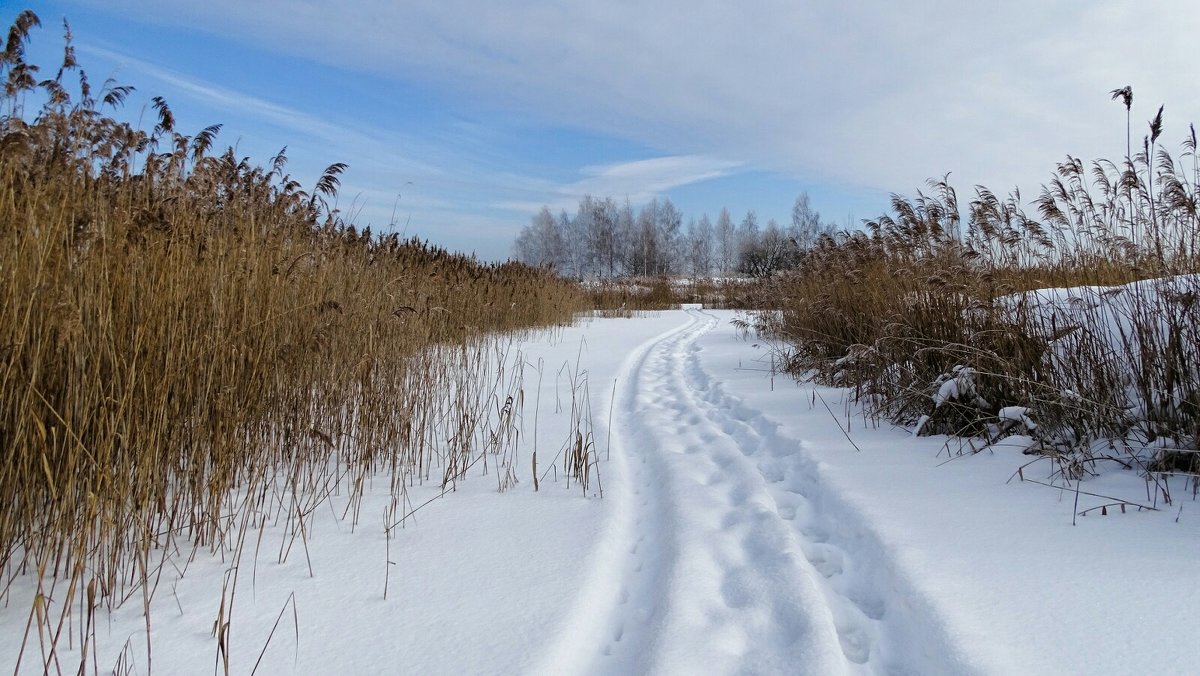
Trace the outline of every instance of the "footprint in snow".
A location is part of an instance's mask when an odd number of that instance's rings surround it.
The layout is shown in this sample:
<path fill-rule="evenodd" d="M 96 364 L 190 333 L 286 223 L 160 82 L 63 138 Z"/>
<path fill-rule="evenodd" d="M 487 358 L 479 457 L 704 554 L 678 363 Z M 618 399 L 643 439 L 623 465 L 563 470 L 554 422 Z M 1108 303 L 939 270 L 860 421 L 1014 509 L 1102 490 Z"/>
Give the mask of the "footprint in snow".
<path fill-rule="evenodd" d="M 786 469 L 780 463 L 772 462 L 759 466 L 759 471 L 767 482 L 773 484 L 783 482 L 786 478 Z"/>
<path fill-rule="evenodd" d="M 851 594 L 846 597 L 862 612 L 864 616 L 872 620 L 878 621 L 883 619 L 886 613 L 886 603 L 881 599 L 874 597 L 863 597 L 859 594 Z"/>
<path fill-rule="evenodd" d="M 840 550 L 821 544 L 811 544 L 804 547 L 805 556 L 817 571 L 825 578 L 830 578 L 843 573 L 843 558 Z"/>
<path fill-rule="evenodd" d="M 732 570 L 727 572 L 721 588 L 722 596 L 726 605 L 731 608 L 743 608 L 752 604 L 754 600 L 754 592 L 746 574 L 738 570 Z"/>
<path fill-rule="evenodd" d="M 836 627 L 842 650 L 847 659 L 857 664 L 864 664 L 870 659 L 871 645 L 870 638 L 862 628 L 852 624 L 844 627 Z"/>

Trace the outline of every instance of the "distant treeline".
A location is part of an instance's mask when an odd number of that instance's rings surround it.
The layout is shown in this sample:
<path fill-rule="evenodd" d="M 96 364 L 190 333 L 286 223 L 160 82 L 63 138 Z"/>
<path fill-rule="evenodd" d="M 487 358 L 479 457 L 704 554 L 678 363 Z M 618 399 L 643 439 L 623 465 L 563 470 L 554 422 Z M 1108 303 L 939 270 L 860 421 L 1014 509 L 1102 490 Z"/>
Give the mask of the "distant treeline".
<path fill-rule="evenodd" d="M 763 276 L 796 266 L 802 252 L 811 248 L 821 236 L 834 232 L 834 224 L 822 222 L 820 214 L 811 207 L 807 193 L 800 193 L 793 206 L 790 225 L 781 225 L 772 218 L 762 227 L 753 209 L 736 225 L 727 209 L 722 209 L 714 223 L 707 214 L 684 223 L 683 215 L 668 198 L 652 200 L 636 211 L 628 200 L 619 205 L 613 198 L 582 197 L 574 216 L 562 210 L 557 217 L 545 205 L 521 231 L 514 244 L 514 257 L 521 262 L 540 267 L 551 267 L 564 276 L 583 278 L 674 275 L 695 277 L 740 275 Z"/>

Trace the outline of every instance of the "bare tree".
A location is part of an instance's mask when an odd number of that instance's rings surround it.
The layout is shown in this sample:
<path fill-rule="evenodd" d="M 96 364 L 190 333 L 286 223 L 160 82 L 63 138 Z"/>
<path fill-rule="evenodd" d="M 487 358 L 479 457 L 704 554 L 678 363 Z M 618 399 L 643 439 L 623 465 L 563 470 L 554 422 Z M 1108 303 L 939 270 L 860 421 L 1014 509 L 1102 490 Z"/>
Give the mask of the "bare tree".
<path fill-rule="evenodd" d="M 579 278 L 584 276 L 589 254 L 587 250 L 586 225 L 582 226 L 563 209 L 556 220 L 561 243 L 561 253 L 559 261 L 560 273 L 569 276 Z"/>
<path fill-rule="evenodd" d="M 573 216 L 564 210 L 556 217 L 544 206 L 514 241 L 514 257 L 534 265 L 553 265 L 562 275 L 580 278 L 614 276 L 619 274 L 648 276 L 686 274 L 699 277 L 717 273 L 725 277 L 736 272 L 759 275 L 796 264 L 800 249 L 812 246 L 819 235 L 830 230 L 810 207 L 807 194 L 800 194 L 792 209 L 792 225 L 784 230 L 773 218 L 762 231 L 755 211 L 749 210 L 739 225 L 735 225 L 727 208 L 722 208 L 715 225 L 705 213 L 700 220 L 690 219 L 685 229 L 682 214 L 669 198 L 653 198 L 636 211 L 627 198 L 621 207 L 611 198 L 598 199 L 588 194 L 581 199 Z"/>
<path fill-rule="evenodd" d="M 737 240 L 735 228 L 730 213 L 727 208 L 722 208 L 715 227 L 715 245 L 718 271 L 721 276 L 727 276 L 733 273 L 736 264 L 737 254 Z"/>
<path fill-rule="evenodd" d="M 751 274 L 758 266 L 758 252 L 760 235 L 756 212 L 749 209 L 737 229 L 737 268 L 739 272 Z"/>
<path fill-rule="evenodd" d="M 639 210 L 635 230 L 635 237 L 630 257 L 634 274 L 646 276 L 657 273 L 657 265 L 659 260 L 658 221 L 659 205 L 657 199 L 653 199 Z"/>
<path fill-rule="evenodd" d="M 792 221 L 789 235 L 795 242 L 798 249 L 804 251 L 811 249 L 822 234 L 830 233 L 832 229 L 822 225 L 819 212 L 811 208 L 809 197 L 806 191 L 797 196 L 792 209 Z"/>
<path fill-rule="evenodd" d="M 776 220 L 772 218 L 768 222 L 760 241 L 760 248 L 762 259 L 762 267 L 760 274 L 767 275 L 790 266 L 795 259 L 794 252 L 796 247 Z"/>
<path fill-rule="evenodd" d="M 594 272 L 599 275 L 611 277 L 615 275 L 617 265 L 620 259 L 620 242 L 618 234 L 618 209 L 611 197 L 601 201 L 586 196 L 581 203 L 577 219 L 585 220 L 588 228 L 589 247 L 594 259 Z"/>
<path fill-rule="evenodd" d="M 596 227 L 593 221 L 596 200 L 590 195 L 585 195 L 579 202 L 576 213 L 571 223 L 571 245 L 573 249 L 573 264 L 576 269 L 576 276 L 583 278 L 594 276 L 595 264 Z"/>
<path fill-rule="evenodd" d="M 557 221 L 546 205 L 532 218 L 531 223 L 520 232 L 514 244 L 514 258 L 527 264 L 541 267 L 558 266 L 563 258 L 563 242 Z"/>
<path fill-rule="evenodd" d="M 714 234 L 713 225 L 707 214 L 704 214 L 698 223 L 694 219 L 689 222 L 687 237 L 687 261 L 693 278 L 707 277 L 711 272 L 713 262 Z"/>
<path fill-rule="evenodd" d="M 616 254 L 621 263 L 624 274 L 628 275 L 637 274 L 637 263 L 635 259 L 635 253 L 638 249 L 638 230 L 633 208 L 627 197 L 625 203 L 617 210 L 616 225 L 617 241 Z"/>
<path fill-rule="evenodd" d="M 683 216 L 669 198 L 664 198 L 659 204 L 656 214 L 656 226 L 658 245 L 657 249 L 658 255 L 654 266 L 656 275 L 667 275 L 676 272 L 682 259 L 683 225 Z"/>

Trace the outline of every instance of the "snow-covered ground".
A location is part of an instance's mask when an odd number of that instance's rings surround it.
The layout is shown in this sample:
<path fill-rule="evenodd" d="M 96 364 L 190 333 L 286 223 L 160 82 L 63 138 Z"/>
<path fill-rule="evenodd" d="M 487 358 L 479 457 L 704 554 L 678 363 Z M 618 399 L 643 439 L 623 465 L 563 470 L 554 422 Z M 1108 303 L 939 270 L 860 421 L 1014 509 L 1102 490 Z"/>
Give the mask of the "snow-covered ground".
<path fill-rule="evenodd" d="M 916 438 L 904 429 L 868 426 L 837 390 L 798 384 L 769 372 L 766 348 L 728 323 L 734 313 L 689 309 L 628 319 L 594 319 L 523 345 L 526 378 L 521 483 L 502 495 L 491 476 L 461 482 L 456 492 L 427 505 L 389 541 L 383 536 L 387 481 L 362 504 L 360 525 L 351 532 L 336 497 L 315 521 L 305 555 L 277 563 L 282 533 L 269 528 L 239 562 L 231 628 L 230 673 L 301 674 L 357 673 L 714 674 L 734 673 L 1089 674 L 1191 673 L 1200 626 L 1191 616 L 1200 605 L 1200 504 L 1186 496 L 1160 511 L 1073 515 L 1103 500 L 1009 479 L 1030 457 L 1005 449 L 947 460 L 946 438 Z M 234 561 L 200 555 L 165 569 L 151 611 L 152 671 L 164 674 L 221 673 L 213 625 Z M 534 493 L 528 456 L 536 410 L 540 475 L 568 432 L 570 373 L 586 370 L 605 497 L 587 496 L 552 474 Z M 100 622 L 96 654 L 85 661 L 105 673 L 121 660 L 130 673 L 146 673 L 145 621 L 137 598 Z M 17 577 L 0 607 L 0 668 L 15 665 L 33 593 L 31 580 Z M 1146 499 L 1144 483 L 1133 474 L 1106 476 L 1085 491 Z M 79 670 L 78 635 L 60 650 L 62 672 Z M 26 647 L 21 672 L 42 672 L 36 636 Z M 410 497 L 418 505 L 438 489 L 415 487 Z M 1035 463 L 1024 474 L 1049 473 Z"/>

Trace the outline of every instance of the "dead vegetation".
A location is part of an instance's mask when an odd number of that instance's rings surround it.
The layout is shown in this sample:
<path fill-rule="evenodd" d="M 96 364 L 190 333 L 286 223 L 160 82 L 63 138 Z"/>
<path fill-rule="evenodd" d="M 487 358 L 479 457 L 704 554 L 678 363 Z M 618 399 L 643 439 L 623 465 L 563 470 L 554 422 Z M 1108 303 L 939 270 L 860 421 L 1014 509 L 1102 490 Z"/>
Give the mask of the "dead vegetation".
<path fill-rule="evenodd" d="M 593 309 L 604 316 L 631 316 L 639 312 L 676 309 L 682 304 L 698 303 L 710 308 L 747 308 L 756 296 L 753 290 L 761 283 L 758 279 L 738 278 L 694 278 L 661 276 L 663 277 L 632 277 L 595 279 L 582 282 L 581 286 Z"/>
<path fill-rule="evenodd" d="M 913 426 L 921 433 L 973 437 L 961 448 L 978 450 L 1005 438 L 1054 463 L 1056 477 L 1071 480 L 1095 474 L 1103 464 L 1139 470 L 1164 497 L 1164 474 L 1187 472 L 1194 481 L 1200 432 L 1200 319 L 1200 227 L 1196 191 L 1200 179 L 1195 128 L 1190 126 L 1177 159 L 1160 143 L 1164 123 L 1160 108 L 1138 152 L 1120 163 L 1066 159 L 1032 204 L 1017 193 L 1002 198 L 980 185 L 964 211 L 947 180 L 930 182 L 931 191 L 911 200 L 894 196 L 891 214 L 868 223 L 866 230 L 824 237 L 804 257 L 798 269 L 775 278 L 764 291 L 758 330 L 787 339 L 780 365 L 797 375 L 812 375 L 825 382 L 850 387 L 872 413 Z"/>
<path fill-rule="evenodd" d="M 407 513 L 405 486 L 435 481 L 448 490 L 472 467 L 486 467 L 502 490 L 516 481 L 515 427 L 523 397 L 507 352 L 512 332 L 565 323 L 586 306 L 580 290 L 548 273 L 516 264 L 488 265 L 420 243 L 355 228 L 330 207 L 346 165 L 332 164 L 309 192 L 288 174 L 283 151 L 263 167 L 215 147 L 218 125 L 189 136 L 177 130 L 168 102 L 153 98 L 154 126 L 148 133 L 114 117 L 134 88 L 110 82 L 94 88 L 76 61 L 68 30 L 62 65 L 47 74 L 25 60 L 25 44 L 40 21 L 27 10 L 12 24 L 0 60 L 5 89 L 0 105 L 0 327 L 0 493 L 0 566 L 5 600 L 19 575 L 33 576 L 39 584 L 20 660 L 40 660 L 46 670 L 99 670 L 99 664 L 60 664 L 57 647 L 71 635 L 86 648 L 99 612 L 133 600 L 148 606 L 165 561 L 203 549 L 241 553 L 250 531 L 281 522 L 291 534 L 279 559 L 304 548 L 308 515 L 333 492 L 360 496 L 372 475 L 390 476 L 395 522 Z M 237 574 L 235 566 L 213 631 L 220 648 L 227 639 Z"/>

